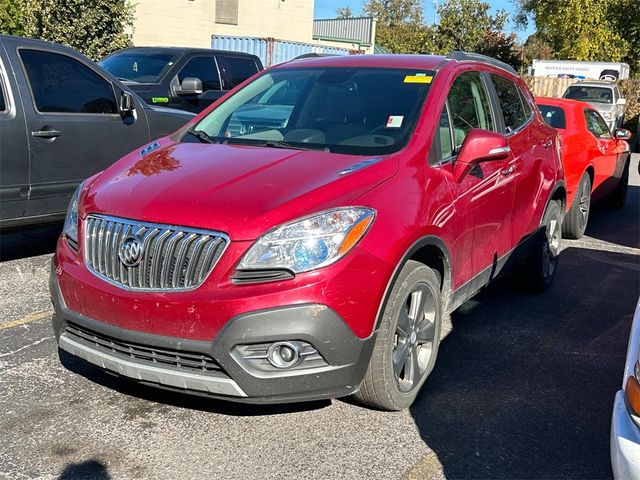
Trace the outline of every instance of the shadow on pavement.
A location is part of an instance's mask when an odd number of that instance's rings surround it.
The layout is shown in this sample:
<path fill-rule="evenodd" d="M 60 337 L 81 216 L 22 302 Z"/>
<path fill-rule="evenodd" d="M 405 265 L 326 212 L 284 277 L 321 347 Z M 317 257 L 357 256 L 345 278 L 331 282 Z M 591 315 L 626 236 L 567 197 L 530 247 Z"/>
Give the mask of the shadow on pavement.
<path fill-rule="evenodd" d="M 634 248 L 640 248 L 640 187 L 630 185 L 628 189 L 626 206 L 622 209 L 616 209 L 608 208 L 605 201 L 595 205 L 593 210 L 590 215 L 589 221 L 585 235 L 619 245 Z"/>
<path fill-rule="evenodd" d="M 180 392 L 152 387 L 108 373 L 79 358 L 73 356 L 60 349 L 58 351 L 62 365 L 69 370 L 84 377 L 93 382 L 123 394 L 150 402 L 188 409 L 233 416 L 251 416 L 274 415 L 316 410 L 327 407 L 331 404 L 330 400 L 301 403 L 281 404 L 248 404 L 219 400 L 197 395 L 188 395 Z"/>
<path fill-rule="evenodd" d="M 0 232 L 0 261 L 6 261 L 46 254 L 55 252 L 57 240 L 61 233 L 63 227 L 63 223 L 57 223 L 44 226 L 15 229 Z"/>
<path fill-rule="evenodd" d="M 75 463 L 67 466 L 58 478 L 58 480 L 77 480 L 81 479 L 102 480 L 110 480 L 111 478 L 108 472 L 105 464 L 97 460 L 89 460 L 81 463 Z"/>
<path fill-rule="evenodd" d="M 621 383 L 629 329 L 640 286 L 638 256 L 569 247 L 563 252 L 555 284 L 544 295 L 528 295 L 513 290 L 506 279 L 499 281 L 452 314 L 453 330 L 442 342 L 436 367 L 411 411 L 423 440 L 435 452 L 447 478 L 611 478 L 609 451 L 609 429 L 613 398 Z M 413 471 L 419 474 L 420 464 Z M 423 459 L 426 468 L 429 457 Z"/>

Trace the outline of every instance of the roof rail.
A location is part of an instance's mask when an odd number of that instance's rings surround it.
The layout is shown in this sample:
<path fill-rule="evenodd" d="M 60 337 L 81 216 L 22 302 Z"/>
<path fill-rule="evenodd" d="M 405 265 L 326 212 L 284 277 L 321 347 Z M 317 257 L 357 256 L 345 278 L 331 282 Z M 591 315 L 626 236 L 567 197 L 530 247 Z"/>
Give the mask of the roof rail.
<path fill-rule="evenodd" d="M 447 59 L 458 61 L 475 61 L 492 65 L 505 70 L 515 75 L 517 75 L 516 71 L 511 65 L 488 56 L 476 53 L 471 53 L 459 51 L 454 51 L 447 55 Z"/>

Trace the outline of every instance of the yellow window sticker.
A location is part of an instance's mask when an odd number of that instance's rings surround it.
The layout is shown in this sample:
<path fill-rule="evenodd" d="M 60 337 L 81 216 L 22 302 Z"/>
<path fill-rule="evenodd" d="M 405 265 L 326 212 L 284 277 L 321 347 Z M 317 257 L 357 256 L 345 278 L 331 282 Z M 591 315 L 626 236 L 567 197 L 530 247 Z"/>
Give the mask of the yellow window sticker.
<path fill-rule="evenodd" d="M 405 76 L 404 81 L 404 83 L 418 83 L 427 84 L 431 83 L 433 77 L 427 75 L 423 73 L 419 73 L 419 74 Z"/>

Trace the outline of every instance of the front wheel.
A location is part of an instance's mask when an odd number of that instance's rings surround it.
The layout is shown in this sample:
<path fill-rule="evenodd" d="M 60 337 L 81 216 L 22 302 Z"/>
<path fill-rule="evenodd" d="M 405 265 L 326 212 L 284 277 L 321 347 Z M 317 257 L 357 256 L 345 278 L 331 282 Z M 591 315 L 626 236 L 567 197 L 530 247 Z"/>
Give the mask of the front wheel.
<path fill-rule="evenodd" d="M 537 236 L 532 248 L 524 262 L 514 273 L 522 286 L 529 291 L 538 292 L 543 292 L 551 286 L 557 270 L 560 250 L 562 215 L 562 208 L 559 202 L 551 201 L 547 207 L 542 223 L 542 230 Z"/>
<path fill-rule="evenodd" d="M 442 316 L 440 296 L 440 283 L 437 273 L 417 261 L 408 261 L 401 271 L 393 286 L 386 306 L 384 310 L 379 331 L 366 374 L 358 392 L 353 395 L 361 403 L 385 410 L 403 410 L 411 405 L 434 366 L 439 345 Z"/>

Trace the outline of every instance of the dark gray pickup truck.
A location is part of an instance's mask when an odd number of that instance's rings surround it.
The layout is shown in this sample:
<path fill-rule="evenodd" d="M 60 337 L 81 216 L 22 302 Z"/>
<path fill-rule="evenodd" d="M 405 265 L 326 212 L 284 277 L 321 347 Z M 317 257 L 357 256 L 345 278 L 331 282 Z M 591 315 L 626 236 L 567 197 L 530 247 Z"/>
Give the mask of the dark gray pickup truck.
<path fill-rule="evenodd" d="M 71 195 L 82 180 L 105 168 L 130 151 L 176 130 L 193 117 L 192 113 L 148 105 L 117 79 L 81 54 L 63 46 L 43 41 L 0 35 L 0 229 L 63 220 Z"/>

